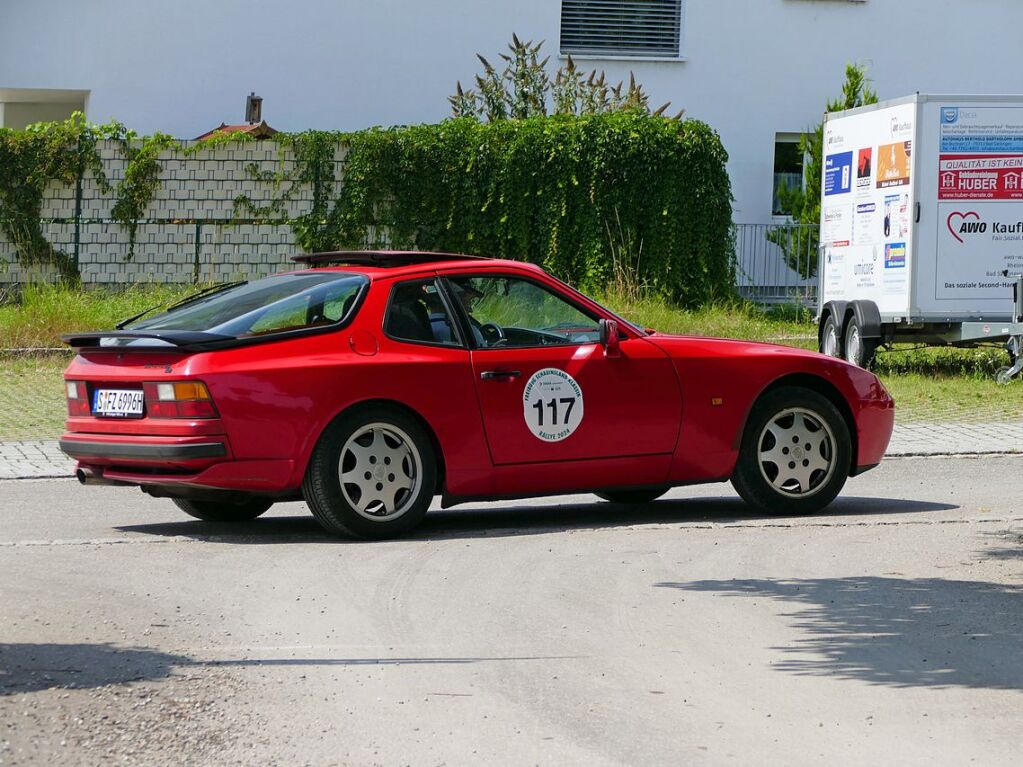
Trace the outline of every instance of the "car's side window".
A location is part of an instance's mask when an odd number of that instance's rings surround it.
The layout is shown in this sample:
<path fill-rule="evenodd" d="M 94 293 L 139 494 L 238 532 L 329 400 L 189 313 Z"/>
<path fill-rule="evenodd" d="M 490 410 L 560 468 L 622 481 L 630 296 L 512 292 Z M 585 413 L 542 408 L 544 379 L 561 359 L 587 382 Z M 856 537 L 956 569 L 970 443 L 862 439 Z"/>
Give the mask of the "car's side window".
<path fill-rule="evenodd" d="M 384 333 L 394 339 L 413 343 L 436 344 L 455 346 L 460 345 L 451 317 L 444 303 L 434 279 L 398 283 L 392 290 L 384 323 Z"/>
<path fill-rule="evenodd" d="M 353 307 L 362 287 L 362 282 L 355 280 L 338 280 L 310 288 L 302 292 L 277 301 L 258 311 L 257 316 L 247 333 L 253 335 L 336 324 L 346 317 Z"/>
<path fill-rule="evenodd" d="M 448 279 L 452 290 L 467 314 L 476 346 L 480 348 L 510 348 L 549 345 L 576 345 L 599 342 L 600 334 L 598 320 L 586 314 L 551 291 L 531 281 L 519 278 L 500 276 L 457 276 Z"/>

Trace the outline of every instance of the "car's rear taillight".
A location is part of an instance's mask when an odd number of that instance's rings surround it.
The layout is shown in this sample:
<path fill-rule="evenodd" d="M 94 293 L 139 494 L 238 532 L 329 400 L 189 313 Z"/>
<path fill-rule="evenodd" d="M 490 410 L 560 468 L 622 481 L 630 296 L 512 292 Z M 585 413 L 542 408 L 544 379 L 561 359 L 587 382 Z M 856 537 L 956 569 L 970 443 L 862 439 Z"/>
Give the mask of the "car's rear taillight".
<path fill-rule="evenodd" d="M 90 408 L 87 389 L 85 382 L 79 381 L 66 381 L 67 406 L 69 416 L 86 416 L 90 415 Z"/>
<path fill-rule="evenodd" d="M 148 382 L 143 385 L 148 416 L 158 418 L 214 418 L 218 415 L 207 388 L 202 382 Z"/>

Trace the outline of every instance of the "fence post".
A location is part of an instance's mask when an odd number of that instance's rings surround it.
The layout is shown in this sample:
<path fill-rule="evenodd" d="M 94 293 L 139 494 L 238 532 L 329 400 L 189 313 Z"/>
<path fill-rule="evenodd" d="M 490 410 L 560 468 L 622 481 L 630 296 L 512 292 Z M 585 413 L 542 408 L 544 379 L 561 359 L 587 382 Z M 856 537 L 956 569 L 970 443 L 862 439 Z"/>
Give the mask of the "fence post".
<path fill-rule="evenodd" d="M 194 256 L 193 265 L 193 284 L 198 284 L 200 277 L 201 238 L 203 221 L 199 219 L 195 219 L 195 226 Z"/>

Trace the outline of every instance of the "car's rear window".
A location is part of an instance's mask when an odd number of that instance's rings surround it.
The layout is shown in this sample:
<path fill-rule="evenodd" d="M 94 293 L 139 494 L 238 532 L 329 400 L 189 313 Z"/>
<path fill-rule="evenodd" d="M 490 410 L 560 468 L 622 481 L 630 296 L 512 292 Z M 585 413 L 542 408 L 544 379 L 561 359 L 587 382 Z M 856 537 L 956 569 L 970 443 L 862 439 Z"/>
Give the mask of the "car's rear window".
<path fill-rule="evenodd" d="M 127 330 L 176 330 L 209 332 L 239 338 L 338 324 L 349 319 L 356 307 L 357 299 L 368 280 L 364 275 L 347 272 L 322 272 L 279 275 L 242 284 L 196 299 L 152 317 L 126 325 Z"/>

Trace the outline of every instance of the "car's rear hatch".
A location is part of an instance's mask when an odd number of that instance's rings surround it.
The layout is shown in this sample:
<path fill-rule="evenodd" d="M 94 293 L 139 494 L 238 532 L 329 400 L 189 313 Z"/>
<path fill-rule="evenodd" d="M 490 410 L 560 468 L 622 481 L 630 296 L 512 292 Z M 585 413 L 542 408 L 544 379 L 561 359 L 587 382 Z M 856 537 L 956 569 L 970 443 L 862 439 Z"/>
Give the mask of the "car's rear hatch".
<path fill-rule="evenodd" d="M 364 275 L 349 272 L 312 270 L 278 275 L 249 283 L 241 282 L 207 289 L 151 317 L 146 311 L 122 323 L 117 329 L 71 333 L 61 338 L 79 352 L 65 373 L 69 412 L 61 448 L 84 463 L 105 467 L 129 465 L 158 468 L 193 469 L 232 457 L 227 431 L 215 404 L 217 377 L 211 355 L 222 350 L 338 330 L 354 315 L 369 283 Z"/>

